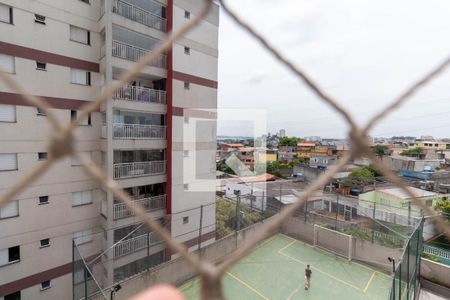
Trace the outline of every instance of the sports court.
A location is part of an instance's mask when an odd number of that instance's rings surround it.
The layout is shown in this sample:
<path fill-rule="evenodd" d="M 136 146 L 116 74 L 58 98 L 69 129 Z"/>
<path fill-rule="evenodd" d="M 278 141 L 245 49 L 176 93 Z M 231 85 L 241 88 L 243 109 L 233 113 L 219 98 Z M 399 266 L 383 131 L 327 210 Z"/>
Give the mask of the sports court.
<path fill-rule="evenodd" d="M 249 255 L 242 259 L 231 268 L 222 279 L 226 299 L 341 299 L 388 299 L 392 280 L 390 276 L 366 266 L 329 253 L 282 234 L 277 234 L 264 242 Z M 194 279 L 179 287 L 187 299 L 199 299 L 199 279 Z M 304 272 L 306 264 L 310 264 L 312 271 L 311 287 L 307 292 L 304 288 L 305 281 Z"/>

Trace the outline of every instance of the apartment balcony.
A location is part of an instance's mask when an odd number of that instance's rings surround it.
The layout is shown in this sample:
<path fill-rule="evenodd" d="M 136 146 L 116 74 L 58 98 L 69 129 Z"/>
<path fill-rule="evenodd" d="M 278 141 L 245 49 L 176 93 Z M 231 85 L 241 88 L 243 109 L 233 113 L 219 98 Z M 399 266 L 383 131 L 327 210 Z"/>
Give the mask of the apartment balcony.
<path fill-rule="evenodd" d="M 113 123 L 113 138 L 118 139 L 166 139 L 166 126 L 156 125 L 149 125 L 131 124 Z"/>
<path fill-rule="evenodd" d="M 151 52 L 151 50 L 141 48 L 121 42 L 113 40 L 112 45 L 112 56 L 115 57 L 135 62 L 143 58 L 147 53 Z M 152 66 L 162 68 L 166 68 L 166 55 L 159 55 L 155 62 L 153 62 Z"/>
<path fill-rule="evenodd" d="M 147 198 L 139 199 L 133 201 L 133 205 L 139 206 L 143 208 L 147 212 L 166 208 L 166 195 L 159 195 L 151 197 Z M 124 203 L 116 203 L 113 207 L 113 216 L 114 220 L 129 217 L 134 215 L 127 207 Z"/>
<path fill-rule="evenodd" d="M 159 241 L 153 233 L 148 233 L 150 234 L 145 234 L 129 239 L 123 241 L 119 243 L 114 246 L 114 258 L 120 257 L 126 255 L 145 249 L 150 245 Z"/>
<path fill-rule="evenodd" d="M 147 161 L 145 162 L 119 163 L 113 165 L 114 179 L 119 179 L 137 177 L 153 175 L 165 174 L 166 170 L 166 161 Z"/>
<path fill-rule="evenodd" d="M 133 86 L 128 85 L 117 90 L 114 95 L 113 98 L 117 100 L 132 101 L 144 103 L 149 103 L 166 104 L 166 91 L 162 90 L 158 90 L 141 87 Z"/>
<path fill-rule="evenodd" d="M 161 31 L 166 32 L 167 30 L 167 20 L 153 13 L 131 4 L 125 1 L 119 0 L 113 0 L 112 7 L 112 11 L 117 14 L 126 18 L 147 26 Z"/>

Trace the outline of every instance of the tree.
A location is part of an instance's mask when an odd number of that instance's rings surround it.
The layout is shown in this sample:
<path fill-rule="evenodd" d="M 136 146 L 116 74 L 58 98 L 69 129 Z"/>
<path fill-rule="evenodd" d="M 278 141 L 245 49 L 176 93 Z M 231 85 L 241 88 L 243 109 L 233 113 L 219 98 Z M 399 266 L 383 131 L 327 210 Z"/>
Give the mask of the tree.
<path fill-rule="evenodd" d="M 220 171 L 230 174 L 235 174 L 234 172 L 227 164 L 223 163 L 219 163 L 216 165 L 216 169 L 219 171 Z"/>
<path fill-rule="evenodd" d="M 375 177 L 375 174 L 369 168 L 365 167 L 363 168 L 359 168 L 354 170 L 350 173 L 349 177 L 356 178 L 367 179 L 371 179 Z"/>
<path fill-rule="evenodd" d="M 296 137 L 281 137 L 279 140 L 279 146 L 290 146 L 294 147 L 297 146 L 298 140 L 300 140 Z"/>
<path fill-rule="evenodd" d="M 434 209 L 441 211 L 446 216 L 449 221 L 450 219 L 450 201 L 446 199 L 440 199 L 435 205 Z"/>
<path fill-rule="evenodd" d="M 375 145 L 372 149 L 372 150 L 378 157 L 382 157 L 383 155 L 387 155 L 389 152 L 388 147 L 385 145 Z"/>
<path fill-rule="evenodd" d="M 414 148 L 408 149 L 401 152 L 400 155 L 404 156 L 413 157 L 418 157 L 422 152 L 422 148 L 420 147 L 416 147 Z"/>
<path fill-rule="evenodd" d="M 216 203 L 216 238 L 221 238 L 230 234 L 235 230 L 237 221 L 236 216 L 236 204 L 234 201 L 226 200 L 222 198 L 217 198 Z M 245 204 L 240 204 L 239 211 L 242 212 L 243 218 L 240 220 L 241 228 L 245 227 L 260 221 L 264 219 L 264 214 L 257 212 L 253 211 Z"/>

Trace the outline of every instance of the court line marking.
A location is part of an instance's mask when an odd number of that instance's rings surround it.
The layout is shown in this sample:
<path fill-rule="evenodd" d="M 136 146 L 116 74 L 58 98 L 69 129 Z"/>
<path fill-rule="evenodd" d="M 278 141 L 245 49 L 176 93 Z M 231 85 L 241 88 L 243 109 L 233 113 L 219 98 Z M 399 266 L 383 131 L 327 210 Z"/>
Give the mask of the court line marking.
<path fill-rule="evenodd" d="M 357 287 L 352 284 L 342 280 L 330 274 L 315 267 L 311 267 L 311 269 L 313 269 L 324 275 L 329 277 L 335 280 L 351 287 L 359 291 L 361 291 L 363 290 L 358 287 Z M 279 254 L 287 257 L 301 264 L 306 266 L 308 264 L 295 258 L 289 255 L 279 251 L 278 252 Z"/>
<path fill-rule="evenodd" d="M 243 281 L 239 278 L 228 271 L 225 273 L 240 283 L 263 299 L 267 300 L 271 300 L 265 296 L 257 290 L 245 282 Z"/>
<path fill-rule="evenodd" d="M 347 262 L 349 261 L 344 261 L 350 264 L 354 264 L 371 271 L 375 272 L 380 275 L 383 276 L 388 279 L 392 279 L 393 278 L 389 275 L 379 271 L 375 271 L 371 268 L 365 265 L 352 260 L 353 261 Z M 302 241 L 297 240 L 287 235 L 281 233 L 278 235 L 281 235 L 289 239 L 302 244 L 309 247 L 325 253 L 329 255 L 329 252 L 319 247 L 314 247 L 314 246 Z"/>
<path fill-rule="evenodd" d="M 372 275 L 366 285 L 363 291 L 365 293 L 366 293 L 375 276 L 376 274 L 375 270 L 372 274 Z"/>
<path fill-rule="evenodd" d="M 200 280 L 197 278 L 196 278 L 192 279 L 192 280 L 185 283 L 179 287 L 177 288 L 182 291 L 183 291 L 187 289 L 188 288 L 190 288 Z"/>

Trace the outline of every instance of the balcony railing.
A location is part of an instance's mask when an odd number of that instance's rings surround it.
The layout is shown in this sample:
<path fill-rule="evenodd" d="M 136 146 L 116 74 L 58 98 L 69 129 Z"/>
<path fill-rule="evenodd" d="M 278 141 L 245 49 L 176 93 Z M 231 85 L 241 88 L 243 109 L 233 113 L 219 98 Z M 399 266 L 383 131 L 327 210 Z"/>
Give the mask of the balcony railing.
<path fill-rule="evenodd" d="M 149 161 L 145 162 L 121 163 L 113 165 L 114 169 L 114 179 L 124 178 L 137 177 L 151 175 L 164 174 L 166 171 L 166 161 Z"/>
<path fill-rule="evenodd" d="M 137 205 L 143 208 L 147 212 L 160 209 L 164 209 L 166 206 L 166 194 L 157 196 L 146 198 L 135 200 L 133 201 L 133 205 Z M 116 203 L 113 207 L 113 215 L 114 219 L 118 219 L 128 217 L 134 214 L 129 210 L 125 204 L 121 203 Z"/>
<path fill-rule="evenodd" d="M 127 86 L 120 88 L 115 92 L 114 99 L 120 100 L 133 101 L 142 102 L 157 103 L 166 104 L 166 91 L 160 90 L 156 90 L 142 87 L 132 86 Z"/>
<path fill-rule="evenodd" d="M 132 61 L 136 62 L 142 58 L 149 52 L 151 52 L 151 50 L 144 49 L 121 42 L 117 41 L 112 41 L 112 56 Z M 152 65 L 156 67 L 162 68 L 166 68 L 166 55 L 160 55 Z"/>
<path fill-rule="evenodd" d="M 113 137 L 117 139 L 165 139 L 166 135 L 166 126 L 154 125 L 127 124 L 115 123 L 113 126 Z"/>
<path fill-rule="evenodd" d="M 129 239 L 123 241 L 114 246 L 114 256 L 115 258 L 133 253 L 146 248 L 150 245 L 159 241 L 153 233 L 148 233 L 150 234 L 145 234 Z"/>
<path fill-rule="evenodd" d="M 150 12 L 121 0 L 113 0 L 112 11 L 117 14 L 129 19 L 137 22 L 152 28 L 154 28 L 165 32 L 167 29 L 167 20 L 161 17 Z"/>

